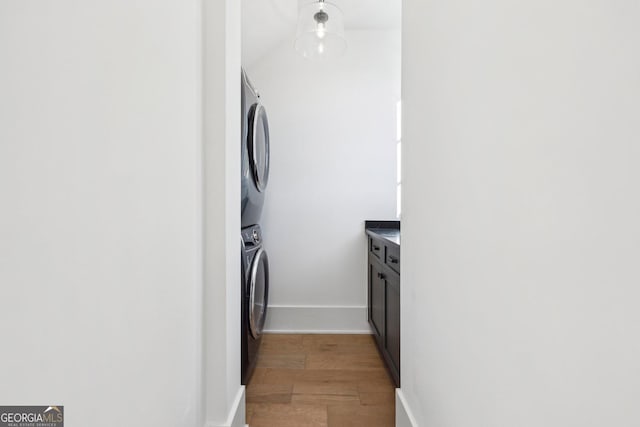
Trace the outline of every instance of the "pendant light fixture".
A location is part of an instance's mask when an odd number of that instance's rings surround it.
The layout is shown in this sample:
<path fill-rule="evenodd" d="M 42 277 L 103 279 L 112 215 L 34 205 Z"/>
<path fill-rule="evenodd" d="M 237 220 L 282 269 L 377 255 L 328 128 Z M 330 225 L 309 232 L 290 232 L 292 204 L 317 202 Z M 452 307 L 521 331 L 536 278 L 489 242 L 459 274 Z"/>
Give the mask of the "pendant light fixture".
<path fill-rule="evenodd" d="M 342 54 L 346 48 L 346 42 L 344 36 L 344 27 L 342 11 L 335 4 L 322 0 L 318 0 L 301 7 L 298 19 L 297 33 L 295 45 L 296 50 L 301 53 L 304 57 L 312 59 L 321 59 L 338 56 Z"/>

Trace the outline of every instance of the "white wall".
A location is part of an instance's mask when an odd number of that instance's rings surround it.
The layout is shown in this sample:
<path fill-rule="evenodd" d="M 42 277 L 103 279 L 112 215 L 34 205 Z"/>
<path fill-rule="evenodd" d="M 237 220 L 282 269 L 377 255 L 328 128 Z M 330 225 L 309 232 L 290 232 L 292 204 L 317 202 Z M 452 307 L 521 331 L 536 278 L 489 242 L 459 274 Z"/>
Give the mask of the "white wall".
<path fill-rule="evenodd" d="M 271 273 L 270 308 L 266 327 L 271 330 L 300 330 L 369 331 L 366 321 L 366 239 L 364 233 L 364 219 L 395 219 L 396 149 L 395 108 L 400 94 L 400 33 L 393 31 L 347 31 L 348 50 L 344 56 L 328 62 L 312 62 L 297 55 L 291 39 L 247 69 L 250 78 L 260 93 L 269 117 L 271 144 L 271 172 L 262 223 L 265 243 L 270 259 Z"/>
<path fill-rule="evenodd" d="M 240 386 L 240 305 L 241 295 L 240 272 L 240 156 L 241 122 L 240 87 L 241 65 L 240 2 L 236 0 L 208 1 L 203 3 L 203 19 L 205 24 L 203 57 L 204 81 L 204 228 L 204 336 L 205 406 L 207 427 L 224 426 L 238 427 L 245 423 L 244 388 Z"/>
<path fill-rule="evenodd" d="M 403 30 L 404 174 L 402 318 L 402 393 L 420 427 L 640 426 L 640 409 L 638 405 L 640 345 L 639 331 L 640 181 L 640 57 L 638 53 L 640 10 L 636 1 L 617 0 L 516 2 L 496 0 L 486 2 L 405 0 Z"/>
<path fill-rule="evenodd" d="M 4 404 L 64 404 L 68 425 L 112 426 L 115 418 L 121 426 L 167 426 L 238 425 L 244 422 L 243 409 L 235 419 L 233 409 L 244 407 L 239 378 L 238 304 L 225 308 L 227 299 L 239 300 L 237 245 L 233 248 L 224 232 L 215 237 L 211 225 L 220 219 L 239 228 L 237 167 L 216 169 L 215 156 L 229 154 L 225 161 L 238 165 L 237 149 L 238 115 L 207 117 L 205 132 L 207 179 L 207 236 L 203 242 L 202 23 L 218 38 L 206 45 L 207 79 L 205 112 L 217 112 L 216 107 L 239 112 L 239 11 L 233 1 L 222 16 L 207 8 L 203 17 L 199 1 L 59 1 L 0 2 L 0 336 L 2 341 L 0 359 L 0 401 Z M 210 313 L 222 313 L 222 323 L 208 315 L 203 329 L 203 307 Z M 212 273 L 214 259 L 224 259 L 224 267 Z M 202 262 L 204 244 L 209 258 Z M 208 275 L 203 289 L 203 269 Z"/>

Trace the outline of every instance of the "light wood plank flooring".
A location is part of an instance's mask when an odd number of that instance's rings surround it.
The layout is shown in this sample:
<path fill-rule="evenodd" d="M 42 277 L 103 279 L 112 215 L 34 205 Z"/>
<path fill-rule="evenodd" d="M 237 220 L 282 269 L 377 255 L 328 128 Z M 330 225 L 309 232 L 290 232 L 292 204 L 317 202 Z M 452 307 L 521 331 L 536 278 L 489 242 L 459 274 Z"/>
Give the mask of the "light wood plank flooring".
<path fill-rule="evenodd" d="M 263 339 L 257 367 L 246 391 L 247 421 L 250 427 L 393 427 L 395 423 L 395 389 L 372 337 L 368 335 L 291 335 L 265 334 Z"/>

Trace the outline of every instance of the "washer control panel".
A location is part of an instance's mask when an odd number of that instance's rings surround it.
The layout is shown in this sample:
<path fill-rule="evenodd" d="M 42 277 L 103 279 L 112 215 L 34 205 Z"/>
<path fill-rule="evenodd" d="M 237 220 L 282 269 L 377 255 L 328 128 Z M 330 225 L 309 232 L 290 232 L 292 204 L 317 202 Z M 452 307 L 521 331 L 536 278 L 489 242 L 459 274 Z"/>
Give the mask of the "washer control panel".
<path fill-rule="evenodd" d="M 242 238 L 245 245 L 256 245 L 260 244 L 261 240 L 261 235 L 259 227 L 250 227 L 242 230 Z"/>

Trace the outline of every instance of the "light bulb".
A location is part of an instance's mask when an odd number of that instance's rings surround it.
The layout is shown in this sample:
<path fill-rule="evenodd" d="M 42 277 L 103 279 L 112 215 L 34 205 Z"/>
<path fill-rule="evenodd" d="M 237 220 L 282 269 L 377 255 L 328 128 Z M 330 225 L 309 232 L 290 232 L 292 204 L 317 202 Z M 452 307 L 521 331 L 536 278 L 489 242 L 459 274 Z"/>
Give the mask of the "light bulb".
<path fill-rule="evenodd" d="M 322 42 L 318 44 L 318 52 L 319 54 L 323 54 L 324 50 L 324 45 Z"/>
<path fill-rule="evenodd" d="M 323 39 L 326 34 L 326 23 L 329 19 L 329 15 L 323 10 L 323 4 L 322 4 L 319 12 L 315 13 L 313 17 L 316 23 L 316 34 L 319 39 Z"/>

